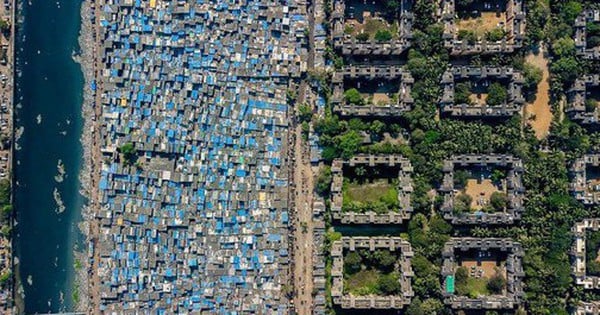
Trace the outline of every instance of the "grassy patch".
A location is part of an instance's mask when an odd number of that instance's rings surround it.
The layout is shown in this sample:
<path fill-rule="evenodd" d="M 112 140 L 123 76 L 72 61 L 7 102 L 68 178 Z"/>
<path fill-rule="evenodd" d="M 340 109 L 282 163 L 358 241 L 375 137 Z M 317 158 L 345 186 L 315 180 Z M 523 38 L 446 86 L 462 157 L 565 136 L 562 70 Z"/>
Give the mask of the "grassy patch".
<path fill-rule="evenodd" d="M 397 211 L 398 205 L 398 191 L 395 184 L 382 179 L 369 183 L 345 182 L 343 186 L 343 207 L 344 211 L 364 212 L 371 211 L 378 213 L 384 213 L 392 211 Z"/>
<path fill-rule="evenodd" d="M 344 291 L 354 295 L 361 295 L 378 294 L 379 292 L 377 283 L 380 275 L 380 272 L 376 270 L 363 270 L 353 274 L 345 277 Z"/>
<path fill-rule="evenodd" d="M 487 288 L 488 280 L 485 278 L 477 278 L 469 277 L 467 280 L 467 295 L 472 297 L 476 297 L 482 295 L 489 295 L 490 293 L 488 289 Z"/>

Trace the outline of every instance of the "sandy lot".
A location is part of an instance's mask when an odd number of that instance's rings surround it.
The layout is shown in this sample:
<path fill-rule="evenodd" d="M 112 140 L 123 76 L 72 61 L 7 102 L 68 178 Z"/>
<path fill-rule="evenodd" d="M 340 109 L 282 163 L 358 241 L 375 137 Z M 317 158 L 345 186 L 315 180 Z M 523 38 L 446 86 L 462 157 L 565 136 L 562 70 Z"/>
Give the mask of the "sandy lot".
<path fill-rule="evenodd" d="M 485 105 L 487 100 L 488 94 L 471 94 L 470 96 L 470 100 L 472 103 L 473 104 L 477 106 L 483 106 Z"/>
<path fill-rule="evenodd" d="M 530 125 L 533 129 L 538 139 L 543 139 L 548 135 L 553 117 L 553 116 L 549 102 L 549 89 L 550 89 L 548 81 L 549 76 L 548 63 L 543 54 L 543 49 L 541 48 L 537 55 L 529 54 L 526 58 L 526 62 L 530 63 L 543 70 L 543 76 L 541 81 L 538 85 L 536 99 L 533 104 L 527 104 L 525 108 L 526 116 Z M 529 118 L 534 117 L 533 120 Z"/>
<path fill-rule="evenodd" d="M 477 274 L 477 270 L 483 270 L 482 278 L 490 278 L 496 274 L 496 269 L 503 273 L 503 276 L 507 277 L 506 276 L 504 268 L 500 267 L 498 261 L 494 259 L 489 260 L 483 260 L 479 263 L 475 260 L 470 260 L 462 261 L 461 266 L 466 267 L 470 273 L 471 267 L 475 267 L 476 272 Z"/>
<path fill-rule="evenodd" d="M 498 187 L 493 184 L 491 180 L 486 179 L 478 183 L 478 180 L 474 179 L 469 179 L 466 186 L 465 191 L 466 194 L 471 196 L 473 200 L 471 204 L 471 208 L 475 210 L 479 210 L 483 208 L 487 203 L 488 205 L 492 193 L 499 191 Z"/>
<path fill-rule="evenodd" d="M 373 96 L 373 104 L 378 105 L 389 105 L 391 101 L 391 98 L 385 93 L 375 93 L 371 96 Z"/>

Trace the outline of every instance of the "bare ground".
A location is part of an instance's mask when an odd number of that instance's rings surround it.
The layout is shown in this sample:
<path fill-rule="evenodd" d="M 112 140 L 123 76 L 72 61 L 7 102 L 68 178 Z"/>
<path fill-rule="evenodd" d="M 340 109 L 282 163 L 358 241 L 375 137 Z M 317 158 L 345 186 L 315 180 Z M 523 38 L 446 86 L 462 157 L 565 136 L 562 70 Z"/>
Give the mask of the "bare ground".
<path fill-rule="evenodd" d="M 550 105 L 549 93 L 550 88 L 548 80 L 549 79 L 548 62 L 545 58 L 543 52 L 543 48 L 540 48 L 539 54 L 529 54 L 526 58 L 526 62 L 532 64 L 541 69 L 542 69 L 543 75 L 541 82 L 537 85 L 537 92 L 535 101 L 531 104 L 527 104 L 525 108 L 526 117 L 530 125 L 533 129 L 538 139 L 543 139 L 548 135 L 553 117 Z"/>
<path fill-rule="evenodd" d="M 294 303 L 297 314 L 311 314 L 312 304 L 313 276 L 313 231 L 312 210 L 314 183 L 313 182 L 313 174 L 310 163 L 308 146 L 302 141 L 302 128 L 299 124 L 295 129 L 294 158 L 293 182 L 295 186 L 294 195 L 295 214 L 293 222 L 294 226 L 293 234 L 294 240 L 294 265 L 293 272 L 294 294 Z"/>
<path fill-rule="evenodd" d="M 461 19 L 457 24 L 459 30 L 467 30 L 474 31 L 478 37 L 484 36 L 486 32 L 491 31 L 497 28 L 501 22 L 506 22 L 506 15 L 503 11 L 498 17 L 495 12 L 482 12 L 481 17 L 473 18 Z"/>
<path fill-rule="evenodd" d="M 500 190 L 493 184 L 491 180 L 487 179 L 483 180 L 480 184 L 477 179 L 469 179 L 465 188 L 465 193 L 472 197 L 471 208 L 477 210 L 482 209 L 485 204 L 489 203 L 490 198 L 493 193 Z"/>

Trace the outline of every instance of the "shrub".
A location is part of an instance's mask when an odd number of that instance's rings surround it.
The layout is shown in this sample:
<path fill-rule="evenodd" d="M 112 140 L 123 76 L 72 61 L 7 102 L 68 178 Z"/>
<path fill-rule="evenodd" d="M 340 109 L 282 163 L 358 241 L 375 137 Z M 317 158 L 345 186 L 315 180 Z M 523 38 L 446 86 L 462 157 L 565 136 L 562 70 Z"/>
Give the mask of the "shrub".
<path fill-rule="evenodd" d="M 508 97 L 508 93 L 505 87 L 500 84 L 501 83 L 494 82 L 489 86 L 488 91 L 488 96 L 486 102 L 489 106 L 497 106 L 502 104 L 506 102 L 506 100 Z"/>
<path fill-rule="evenodd" d="M 499 211 L 497 212 L 502 211 L 507 207 L 508 203 L 508 198 L 506 194 L 501 192 L 493 192 L 490 198 L 490 203 L 494 210 Z"/>
<path fill-rule="evenodd" d="M 460 194 L 455 197 L 454 204 L 454 211 L 457 215 L 458 214 L 470 211 L 471 207 L 472 199 L 472 197 L 466 194 Z"/>
<path fill-rule="evenodd" d="M 477 42 L 477 38 L 476 34 L 472 31 L 468 30 L 459 30 L 457 37 L 459 40 L 463 40 L 472 45 L 476 43 Z"/>
<path fill-rule="evenodd" d="M 587 98 L 585 102 L 585 108 L 586 112 L 594 112 L 598 106 L 596 105 L 598 104 L 596 100 L 589 98 Z"/>
<path fill-rule="evenodd" d="M 356 39 L 359 41 L 363 42 L 369 40 L 369 34 L 367 33 L 360 33 L 356 35 Z"/>
<path fill-rule="evenodd" d="M 487 41 L 494 42 L 496 42 L 502 40 L 505 36 L 506 35 L 505 31 L 501 28 L 497 28 L 493 30 L 486 32 L 485 36 Z"/>
<path fill-rule="evenodd" d="M 375 35 L 375 39 L 380 42 L 384 42 L 389 41 L 392 39 L 392 35 L 390 31 L 388 30 L 378 30 Z"/>

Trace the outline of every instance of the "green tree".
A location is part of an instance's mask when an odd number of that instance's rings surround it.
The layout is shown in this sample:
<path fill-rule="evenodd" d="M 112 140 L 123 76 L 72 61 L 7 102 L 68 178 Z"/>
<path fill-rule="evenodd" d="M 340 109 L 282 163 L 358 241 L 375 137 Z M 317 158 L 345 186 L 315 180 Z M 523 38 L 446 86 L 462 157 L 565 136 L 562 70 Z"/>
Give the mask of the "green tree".
<path fill-rule="evenodd" d="M 458 31 L 457 37 L 459 40 L 463 40 L 467 42 L 468 44 L 472 45 L 476 43 L 478 39 L 477 36 L 474 31 L 462 29 Z"/>
<path fill-rule="evenodd" d="M 468 271 L 466 267 L 458 267 L 455 273 L 455 286 L 456 294 L 462 296 L 464 296 L 468 294 L 468 278 L 469 276 Z"/>
<path fill-rule="evenodd" d="M 575 48 L 575 43 L 573 39 L 569 37 L 563 37 L 558 39 L 552 43 L 552 49 L 555 55 L 559 57 L 569 57 L 574 56 L 576 51 Z"/>
<path fill-rule="evenodd" d="M 505 37 L 506 33 L 503 28 L 496 28 L 492 30 L 487 32 L 486 32 L 485 36 L 487 41 L 494 42 L 500 41 L 501 40 Z"/>
<path fill-rule="evenodd" d="M 421 306 L 424 314 L 430 315 L 434 315 L 441 314 L 440 312 L 441 312 L 443 308 L 443 304 L 442 303 L 439 299 L 430 298 L 425 300 L 424 300 Z"/>
<path fill-rule="evenodd" d="M 133 165 L 137 159 L 137 152 L 135 148 L 133 143 L 125 143 L 127 144 L 123 144 L 119 149 L 119 151 L 123 156 L 125 165 Z"/>
<path fill-rule="evenodd" d="M 401 289 L 401 286 L 397 276 L 396 275 L 392 273 L 393 274 L 386 274 L 382 275 L 378 278 L 377 285 L 378 288 L 380 292 L 381 292 L 385 295 L 395 295 L 399 293 Z"/>
<path fill-rule="evenodd" d="M 392 38 L 392 33 L 388 30 L 378 30 L 375 35 L 374 39 L 380 42 L 386 42 L 391 40 Z"/>
<path fill-rule="evenodd" d="M 502 275 L 500 272 L 496 272 L 496 274 L 489 279 L 487 285 L 487 289 L 493 294 L 501 294 L 504 289 L 506 285 L 506 280 Z"/>
<path fill-rule="evenodd" d="M 566 85 L 574 82 L 581 72 L 581 66 L 578 62 L 575 57 L 565 57 L 559 59 L 552 63 L 550 68 L 555 77 L 561 82 Z"/>
<path fill-rule="evenodd" d="M 494 183 L 499 183 L 499 182 L 507 177 L 507 175 L 505 171 L 501 169 L 494 169 L 491 174 L 490 176 L 490 180 Z"/>
<path fill-rule="evenodd" d="M 386 272 L 391 272 L 393 269 L 395 264 L 398 259 L 397 256 L 388 250 L 378 250 L 373 253 L 373 257 L 379 268 L 380 269 Z"/>
<path fill-rule="evenodd" d="M 499 83 L 498 82 L 494 82 L 489 86 L 488 91 L 488 95 L 486 101 L 487 105 L 492 106 L 496 106 L 501 105 L 505 103 L 508 97 L 508 93 L 505 87 Z"/>
<path fill-rule="evenodd" d="M 561 13 L 562 17 L 566 22 L 570 23 L 574 22 L 574 21 L 578 15 L 582 13 L 583 9 L 583 8 L 582 4 L 576 1 L 568 1 L 562 8 Z"/>
<path fill-rule="evenodd" d="M 7 34 L 9 33 L 11 29 L 11 25 L 9 21 L 4 19 L 0 19 L 0 30 L 3 34 Z"/>
<path fill-rule="evenodd" d="M 298 107 L 298 117 L 301 123 L 302 122 L 310 122 L 312 119 L 313 114 L 312 109 L 309 105 L 303 104 Z"/>
<path fill-rule="evenodd" d="M 460 82 L 462 83 L 457 83 L 455 86 L 454 101 L 455 104 L 471 104 L 471 102 L 470 97 L 472 93 L 471 90 L 471 83 L 469 82 Z"/>
<path fill-rule="evenodd" d="M 491 193 L 490 200 L 490 204 L 493 208 L 495 211 L 499 212 L 504 211 L 508 204 L 508 198 L 506 194 L 501 192 L 496 192 Z"/>
<path fill-rule="evenodd" d="M 12 278 L 12 272 L 10 271 L 11 270 L 3 272 L 0 276 L 0 286 L 4 287 L 7 282 Z"/>
<path fill-rule="evenodd" d="M 525 63 L 523 66 L 523 76 L 525 80 L 523 87 L 525 91 L 530 93 L 534 93 L 537 89 L 538 84 L 542 81 L 543 75 L 542 69 L 539 68 L 529 63 Z"/>
<path fill-rule="evenodd" d="M 317 193 L 322 196 L 326 196 L 329 194 L 332 180 L 332 176 L 331 167 L 326 165 L 321 168 L 319 174 L 317 178 L 316 189 Z"/>
<path fill-rule="evenodd" d="M 347 274 L 353 274 L 361 270 L 362 258 L 360 254 L 358 252 L 354 251 L 350 251 L 349 253 L 345 255 L 344 260 L 344 269 Z"/>
<path fill-rule="evenodd" d="M 360 33 L 356 35 L 356 39 L 359 41 L 363 42 L 369 40 L 369 35 L 370 34 L 362 32 L 364 33 Z"/>
<path fill-rule="evenodd" d="M 454 213 L 459 214 L 467 212 L 469 212 L 471 208 L 471 204 L 473 200 L 471 196 L 463 193 L 457 195 L 454 199 Z"/>
<path fill-rule="evenodd" d="M 453 175 L 453 181 L 455 188 L 460 189 L 466 187 L 469 178 L 471 178 L 471 174 L 469 171 L 465 170 L 456 170 Z"/>
<path fill-rule="evenodd" d="M 385 2 L 385 6 L 388 11 L 392 11 L 394 12 L 398 10 L 400 6 L 400 3 L 397 1 L 399 0 L 386 0 Z"/>
<path fill-rule="evenodd" d="M 361 135 L 360 135 L 355 131 L 349 131 L 340 137 L 338 143 L 338 148 L 340 149 L 342 158 L 347 159 L 351 158 L 358 150 L 360 147 L 363 139 Z"/>
<path fill-rule="evenodd" d="M 359 91 L 355 88 L 347 89 L 344 93 L 344 98 L 348 103 L 353 104 L 360 105 L 364 105 L 365 102 L 362 96 Z"/>

